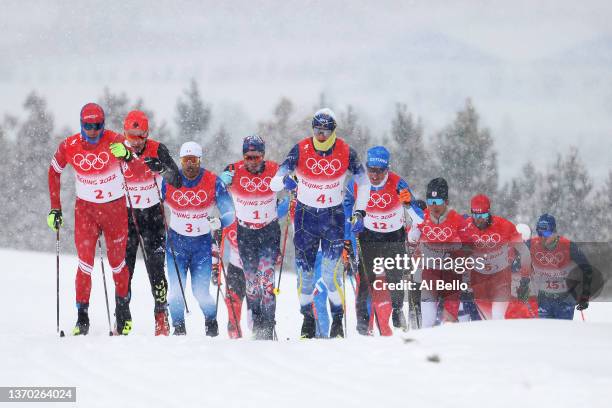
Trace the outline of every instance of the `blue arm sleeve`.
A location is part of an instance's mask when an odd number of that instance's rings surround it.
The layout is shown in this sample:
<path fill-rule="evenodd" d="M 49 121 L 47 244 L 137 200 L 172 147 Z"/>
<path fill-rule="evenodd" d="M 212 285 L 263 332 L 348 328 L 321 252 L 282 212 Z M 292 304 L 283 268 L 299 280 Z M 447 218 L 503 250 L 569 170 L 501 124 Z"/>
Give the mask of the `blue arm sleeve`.
<path fill-rule="evenodd" d="M 299 157 L 299 148 L 297 144 L 293 146 L 293 147 L 288 154 L 286 158 L 280 166 L 278 171 L 276 175 L 279 176 L 284 176 L 294 171 L 297 165 Z"/>
<path fill-rule="evenodd" d="M 590 287 L 593 273 L 592 268 L 588 260 L 580 248 L 572 241 L 570 244 L 570 257 L 578 266 L 582 271 L 584 275 L 583 280 L 584 285 L 585 289 L 590 291 Z"/>
<path fill-rule="evenodd" d="M 343 202 L 343 206 L 345 217 L 345 228 L 344 239 L 346 240 L 352 238 L 350 218 L 351 219 L 355 202 L 354 185 L 354 181 L 352 177 L 345 189 L 345 194 Z"/>
<path fill-rule="evenodd" d="M 287 215 L 289 208 L 290 198 L 289 196 L 285 196 L 285 197 L 277 202 L 277 211 L 279 219 L 283 218 Z"/>
<path fill-rule="evenodd" d="M 161 193 L 161 197 L 163 201 L 165 201 L 166 193 L 166 189 L 167 191 L 166 184 L 167 186 L 165 179 L 162 179 Z"/>
<path fill-rule="evenodd" d="M 402 190 L 407 189 L 409 190 L 411 194 L 413 199 L 411 200 L 410 205 L 411 209 L 419 216 L 421 220 L 424 218 L 424 214 L 423 210 L 416 205 L 416 202 L 417 198 L 407 182 L 402 178 L 401 177 L 398 183 L 398 193 Z"/>
<path fill-rule="evenodd" d="M 225 186 L 218 176 L 215 182 L 215 195 L 217 206 L 222 217 L 220 217 L 222 226 L 224 228 L 230 225 L 234 222 L 235 218 L 235 211 L 232 199 L 227 191 Z"/>

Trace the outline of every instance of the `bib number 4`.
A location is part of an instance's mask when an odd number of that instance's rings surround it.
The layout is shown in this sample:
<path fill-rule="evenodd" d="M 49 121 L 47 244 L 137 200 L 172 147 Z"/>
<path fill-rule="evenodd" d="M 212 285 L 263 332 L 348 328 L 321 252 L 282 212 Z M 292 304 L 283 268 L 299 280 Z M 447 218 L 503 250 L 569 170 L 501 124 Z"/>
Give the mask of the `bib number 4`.
<path fill-rule="evenodd" d="M 320 194 L 316 200 L 316 201 L 322 204 L 331 204 L 332 202 L 332 198 L 324 194 Z"/>

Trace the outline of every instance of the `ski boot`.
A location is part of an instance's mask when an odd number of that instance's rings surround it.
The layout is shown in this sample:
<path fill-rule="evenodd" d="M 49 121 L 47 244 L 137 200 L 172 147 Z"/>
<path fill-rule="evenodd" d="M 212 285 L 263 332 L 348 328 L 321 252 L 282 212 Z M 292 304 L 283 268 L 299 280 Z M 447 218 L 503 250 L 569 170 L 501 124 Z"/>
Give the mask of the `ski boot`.
<path fill-rule="evenodd" d="M 259 326 L 257 331 L 254 332 L 256 340 L 274 340 L 274 332 L 275 322 L 273 319 L 271 320 L 264 319 Z"/>
<path fill-rule="evenodd" d="M 218 323 L 216 319 L 206 319 L 205 324 L 205 326 L 206 336 L 213 337 L 219 336 L 218 335 Z"/>
<path fill-rule="evenodd" d="M 73 335 L 77 336 L 78 335 L 87 335 L 89 330 L 88 304 L 78 304 L 78 316 L 76 324 L 73 330 Z"/>
<path fill-rule="evenodd" d="M 310 339 L 315 338 L 316 334 L 316 322 L 313 316 L 309 314 L 304 314 L 303 324 L 301 330 L 301 339 Z"/>
<path fill-rule="evenodd" d="M 342 338 L 344 337 L 343 326 L 343 315 L 341 314 L 337 314 L 339 315 L 334 315 L 330 331 L 330 333 L 329 337 L 332 338 Z"/>
<path fill-rule="evenodd" d="M 168 314 L 167 310 L 163 310 L 155 312 L 155 336 L 168 336 L 170 331 L 168 318 Z"/>
<path fill-rule="evenodd" d="M 174 327 L 174 330 L 173 335 L 176 336 L 185 336 L 186 334 L 186 329 L 184 321 L 173 325 L 175 326 Z"/>
<path fill-rule="evenodd" d="M 393 327 L 396 328 L 400 328 L 404 330 L 405 332 L 407 329 L 407 324 L 405 316 L 402 310 L 398 308 L 399 309 L 393 309 L 392 316 Z"/>
<path fill-rule="evenodd" d="M 116 335 L 128 335 L 132 328 L 132 323 L 130 310 L 129 305 L 129 298 L 116 296 L 116 307 L 115 311 L 116 321 Z"/>

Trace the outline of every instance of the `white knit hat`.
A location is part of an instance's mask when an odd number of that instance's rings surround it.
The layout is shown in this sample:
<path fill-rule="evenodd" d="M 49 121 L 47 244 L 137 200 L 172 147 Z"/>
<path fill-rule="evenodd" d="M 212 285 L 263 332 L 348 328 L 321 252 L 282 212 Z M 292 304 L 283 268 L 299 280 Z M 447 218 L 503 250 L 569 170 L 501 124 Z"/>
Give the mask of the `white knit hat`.
<path fill-rule="evenodd" d="M 203 157 L 202 156 L 202 147 L 197 143 L 193 141 L 190 141 L 183 144 L 180 149 L 180 156 L 181 158 L 187 156 L 195 156 L 199 158 Z"/>

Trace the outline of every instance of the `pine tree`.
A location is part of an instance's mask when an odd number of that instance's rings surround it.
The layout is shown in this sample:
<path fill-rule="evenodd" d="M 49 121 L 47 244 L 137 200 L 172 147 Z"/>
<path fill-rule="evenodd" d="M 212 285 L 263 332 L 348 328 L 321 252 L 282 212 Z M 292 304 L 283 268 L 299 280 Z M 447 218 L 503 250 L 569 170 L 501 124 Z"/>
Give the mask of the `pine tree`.
<path fill-rule="evenodd" d="M 566 157 L 559 154 L 554 164 L 546 173 L 542 197 L 542 202 L 545 210 L 556 217 L 558 232 L 579 241 L 592 240 L 593 216 L 595 210 L 591 204 L 590 196 L 593 186 L 592 181 L 584 164 L 579 157 L 579 150 L 575 147 L 571 147 Z"/>
<path fill-rule="evenodd" d="M 22 232 L 12 236 L 12 246 L 23 248 L 45 247 L 45 241 L 51 242 L 51 237 L 44 221 L 48 211 L 48 204 L 47 173 L 51 157 L 57 147 L 53 132 L 54 124 L 52 115 L 48 112 L 46 101 L 33 91 L 27 97 L 23 106 L 28 115 L 25 121 L 21 123 L 16 136 L 20 146 L 28 146 L 19 150 L 19 154 L 15 156 L 13 185 L 10 191 L 10 196 L 18 199 L 8 203 L 12 220 L 13 230 Z"/>
<path fill-rule="evenodd" d="M 283 160 L 289 151 L 297 141 L 306 136 L 305 121 L 293 121 L 294 105 L 288 98 L 281 98 L 274 110 L 274 118 L 269 121 L 260 122 L 258 125 L 258 133 L 264 140 L 266 144 L 266 159 L 273 160 L 278 162 Z"/>
<path fill-rule="evenodd" d="M 412 189 L 414 194 L 418 197 L 424 197 L 426 184 L 431 179 L 430 162 L 430 156 L 425 147 L 423 137 L 423 126 L 420 117 L 415 124 L 412 114 L 408 113 L 406 105 L 398 103 L 396 106 L 396 114 L 392 121 L 391 136 L 389 141 L 383 143 L 391 151 L 391 164 L 393 169 L 407 180 Z"/>
<path fill-rule="evenodd" d="M 104 110 L 105 114 L 105 129 L 112 130 L 118 133 L 123 133 L 123 124 L 125 117 L 130 110 L 130 104 L 128 96 L 124 92 L 117 94 L 111 92 L 109 88 L 105 87 L 102 95 L 100 104 Z"/>
<path fill-rule="evenodd" d="M 228 142 L 229 138 L 229 135 L 223 124 L 203 148 L 203 159 L 202 159 L 204 167 L 218 174 L 222 172 L 226 165 L 233 161 L 232 159 L 228 157 L 228 153 L 230 150 Z"/>
<path fill-rule="evenodd" d="M 360 119 L 352 105 L 348 105 L 345 111 L 341 112 L 337 118 L 337 127 L 336 134 L 347 141 L 350 146 L 354 148 L 362 159 L 364 160 L 367 150 L 372 146 L 373 140 L 369 128 L 360 124 Z"/>
<path fill-rule="evenodd" d="M 472 102 L 468 99 L 463 110 L 458 112 L 455 121 L 437 135 L 433 150 L 437 159 L 438 168 L 432 170 L 431 177 L 445 177 L 449 185 L 449 199 L 451 206 L 466 213 L 469 209 L 469 202 L 472 196 L 481 193 L 494 197 L 496 193 L 498 181 L 497 154 L 494 149 L 494 143 L 489 130 L 480 127 L 478 114 Z"/>
<path fill-rule="evenodd" d="M 178 138 L 183 141 L 194 141 L 202 145 L 206 145 L 205 134 L 210 124 L 211 114 L 211 110 L 209 106 L 205 104 L 201 97 L 196 80 L 192 78 L 189 88 L 184 91 L 184 95 L 177 100 L 176 111 L 177 111 L 176 122 L 178 129 Z"/>
<path fill-rule="evenodd" d="M 595 203 L 593 211 L 594 227 L 592 230 L 592 241 L 603 241 L 608 242 L 612 241 L 612 171 L 609 171 L 607 179 L 604 184 L 596 193 L 594 203 Z"/>

